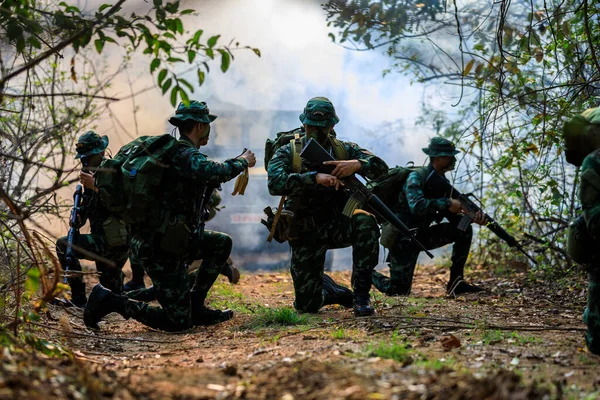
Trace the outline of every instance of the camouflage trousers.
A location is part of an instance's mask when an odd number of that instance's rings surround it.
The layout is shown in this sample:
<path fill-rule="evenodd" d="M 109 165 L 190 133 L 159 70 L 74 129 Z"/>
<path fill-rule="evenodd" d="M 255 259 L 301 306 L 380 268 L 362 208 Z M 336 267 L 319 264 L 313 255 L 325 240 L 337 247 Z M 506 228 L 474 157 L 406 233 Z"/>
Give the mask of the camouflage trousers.
<path fill-rule="evenodd" d="M 600 355 L 600 268 L 594 266 L 589 269 L 588 296 L 587 306 L 584 312 L 583 319 L 584 322 L 587 326 L 587 331 L 585 337 L 587 346 L 590 352 Z"/>
<path fill-rule="evenodd" d="M 211 231 L 205 231 L 200 242 L 202 247 L 198 249 L 192 249 L 183 257 L 177 258 L 160 250 L 153 234 L 134 234 L 132 238 L 132 250 L 135 256 L 140 262 L 153 283 L 153 295 L 159 303 L 160 307 L 150 305 L 141 301 L 127 299 L 125 303 L 126 317 L 132 318 L 152 328 L 168 331 L 178 331 L 187 329 L 194 325 L 194 309 L 201 310 L 204 306 L 204 302 L 208 292 L 220 273 L 230 254 L 232 246 L 231 237 L 223 233 Z M 186 260 L 191 259 L 203 259 L 202 266 L 192 275 L 193 281 L 189 278 Z"/>
<path fill-rule="evenodd" d="M 389 249 L 389 256 L 390 278 L 376 271 L 373 274 L 373 284 L 380 291 L 388 295 L 409 295 L 411 290 L 416 263 L 421 250 L 415 244 L 400 240 L 393 248 Z M 464 268 L 470 248 L 473 234 L 471 225 L 464 231 L 459 230 L 454 222 L 446 222 L 420 229 L 417 234 L 417 238 L 428 250 L 438 248 L 454 242 L 451 257 L 450 284 L 458 277 L 463 276 Z"/>
<path fill-rule="evenodd" d="M 290 242 L 292 254 L 291 261 L 291 273 L 294 285 L 295 295 L 294 307 L 299 311 L 315 313 L 322 307 L 324 299 L 322 292 L 324 265 L 327 250 L 352 246 L 353 265 L 352 274 L 352 286 L 355 294 L 368 294 L 370 290 L 373 270 L 377 264 L 379 253 L 379 229 L 375 219 L 371 214 L 358 209 L 351 218 L 341 217 L 332 220 L 326 225 L 299 232 L 299 239 Z"/>
<path fill-rule="evenodd" d="M 123 289 L 123 278 L 122 269 L 128 257 L 129 247 L 127 246 L 112 247 L 107 244 L 103 235 L 95 234 L 83 234 L 78 236 L 74 244 L 75 256 L 73 263 L 69 268 L 75 271 L 82 271 L 79 259 L 93 260 L 100 275 L 99 280 L 102 285 L 117 293 L 121 293 Z M 67 246 L 67 236 L 58 239 L 56 243 L 56 253 L 63 270 L 66 266 L 65 253 Z M 74 295 L 77 291 L 80 295 L 85 295 L 85 285 L 81 276 L 68 279 L 68 281 Z M 115 265 L 114 266 L 102 260 L 99 260 L 97 256 L 113 261 Z"/>

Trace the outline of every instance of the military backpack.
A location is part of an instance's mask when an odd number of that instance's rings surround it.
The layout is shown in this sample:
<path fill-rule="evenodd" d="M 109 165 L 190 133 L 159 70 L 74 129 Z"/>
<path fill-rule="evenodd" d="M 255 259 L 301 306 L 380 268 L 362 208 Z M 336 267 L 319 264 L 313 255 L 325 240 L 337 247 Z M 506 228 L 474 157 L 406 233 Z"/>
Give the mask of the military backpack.
<path fill-rule="evenodd" d="M 420 172 L 425 171 L 425 167 L 417 167 L 411 166 L 405 167 L 398 166 L 389 169 L 386 175 L 378 179 L 370 181 L 367 186 L 372 192 L 389 207 L 393 207 L 398 200 L 400 193 L 403 189 L 404 184 L 411 172 L 415 171 Z"/>
<path fill-rule="evenodd" d="M 136 224 L 144 221 L 148 216 L 153 214 L 153 209 L 158 207 L 158 199 L 162 197 L 160 185 L 165 171 L 170 165 L 170 161 L 178 149 L 178 140 L 168 134 L 158 136 L 142 136 L 123 146 L 113 158 L 104 160 L 100 165 L 95 175 L 95 184 L 102 200 L 109 210 L 120 217 L 126 224 Z"/>

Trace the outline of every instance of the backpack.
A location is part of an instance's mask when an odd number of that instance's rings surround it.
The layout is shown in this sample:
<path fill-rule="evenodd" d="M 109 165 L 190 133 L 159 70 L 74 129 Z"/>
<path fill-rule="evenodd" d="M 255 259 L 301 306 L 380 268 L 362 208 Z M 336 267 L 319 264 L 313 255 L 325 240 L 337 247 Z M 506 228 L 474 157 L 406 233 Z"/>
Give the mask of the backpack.
<path fill-rule="evenodd" d="M 302 162 L 300 157 L 300 153 L 302 150 L 302 138 L 306 135 L 303 127 L 284 132 L 278 132 L 275 139 L 267 139 L 265 145 L 264 168 L 267 169 L 270 161 L 277 150 L 281 147 L 291 142 L 292 142 L 292 171 L 296 173 L 301 172 Z M 348 159 L 348 155 L 342 142 L 336 138 L 335 132 L 330 133 L 330 140 L 336 160 L 344 160 Z"/>
<path fill-rule="evenodd" d="M 381 201 L 389 207 L 394 205 L 397 200 L 405 182 L 411 172 L 423 170 L 423 167 L 413 167 L 415 166 L 405 167 L 398 166 L 389 169 L 387 175 L 375 180 L 370 181 L 367 186 Z"/>
<path fill-rule="evenodd" d="M 113 158 L 104 160 L 100 165 L 95 175 L 95 184 L 101 198 L 108 210 L 120 217 L 126 224 L 136 224 L 142 222 L 149 216 L 153 214 L 154 208 L 158 207 L 157 199 L 161 198 L 161 191 L 160 186 L 164 172 L 169 166 L 169 162 L 179 147 L 178 140 L 168 134 L 158 136 L 142 136 L 123 146 Z"/>

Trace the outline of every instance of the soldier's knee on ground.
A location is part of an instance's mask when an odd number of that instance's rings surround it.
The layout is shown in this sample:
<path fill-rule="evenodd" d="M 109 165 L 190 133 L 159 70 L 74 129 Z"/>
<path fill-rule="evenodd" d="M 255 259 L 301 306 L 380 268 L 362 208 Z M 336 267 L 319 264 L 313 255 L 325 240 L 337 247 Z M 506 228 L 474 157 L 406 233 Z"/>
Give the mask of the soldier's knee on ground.
<path fill-rule="evenodd" d="M 302 313 L 318 313 L 318 312 L 322 306 L 323 301 L 321 297 L 319 302 L 319 300 L 312 299 L 307 302 L 299 301 L 298 300 L 294 301 L 294 308 L 298 311 Z"/>

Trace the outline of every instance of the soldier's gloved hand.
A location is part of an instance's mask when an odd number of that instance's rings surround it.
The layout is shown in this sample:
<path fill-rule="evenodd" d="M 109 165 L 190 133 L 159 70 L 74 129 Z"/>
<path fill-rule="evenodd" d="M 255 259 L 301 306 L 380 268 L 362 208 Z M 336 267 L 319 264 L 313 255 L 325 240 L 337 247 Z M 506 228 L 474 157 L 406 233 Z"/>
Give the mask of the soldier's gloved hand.
<path fill-rule="evenodd" d="M 474 217 L 473 222 L 479 225 L 483 226 L 487 224 L 488 220 L 488 216 L 485 214 L 480 210 L 475 215 L 475 219 Z"/>
<path fill-rule="evenodd" d="M 90 189 L 94 189 L 95 187 L 94 182 L 94 178 L 93 174 L 82 171 L 80 173 L 80 183 L 86 188 Z"/>
<path fill-rule="evenodd" d="M 340 160 L 338 161 L 326 161 L 322 163 L 325 165 L 335 165 L 335 169 L 330 174 L 339 178 L 344 178 L 349 176 L 361 170 L 362 164 L 357 160 Z"/>
<path fill-rule="evenodd" d="M 451 213 L 456 214 L 460 213 L 462 210 L 462 205 L 460 201 L 455 199 L 450 199 L 450 205 L 448 209 Z"/>
<path fill-rule="evenodd" d="M 254 153 L 250 150 L 246 150 L 239 158 L 245 158 L 248 162 L 248 168 L 251 168 L 255 166 L 256 162 L 256 158 Z"/>
<path fill-rule="evenodd" d="M 318 184 L 327 187 L 335 187 L 336 191 L 337 190 L 341 187 L 339 186 L 344 186 L 344 183 L 339 179 L 335 176 L 328 174 L 321 173 L 317 173 L 316 178 L 317 185 Z"/>

